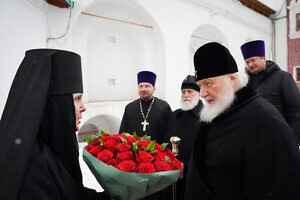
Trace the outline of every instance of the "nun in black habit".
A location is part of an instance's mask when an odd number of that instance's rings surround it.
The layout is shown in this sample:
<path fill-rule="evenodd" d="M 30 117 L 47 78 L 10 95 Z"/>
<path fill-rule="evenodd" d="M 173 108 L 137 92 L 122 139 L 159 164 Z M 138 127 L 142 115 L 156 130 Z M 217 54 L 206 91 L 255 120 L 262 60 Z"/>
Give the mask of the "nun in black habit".
<path fill-rule="evenodd" d="M 83 93 L 80 55 L 71 52 L 52 49 L 37 49 L 27 51 L 14 79 L 2 117 L 0 124 L 0 139 L 1 143 L 0 150 L 0 175 L 1 179 L 0 184 L 0 199 L 7 200 L 24 199 L 48 199 L 63 200 L 70 199 L 74 200 L 97 199 L 109 199 L 106 193 L 98 193 L 95 191 L 84 187 L 82 183 L 82 176 L 79 164 L 78 155 L 78 146 L 75 132 L 76 128 L 74 103 L 72 93 Z"/>

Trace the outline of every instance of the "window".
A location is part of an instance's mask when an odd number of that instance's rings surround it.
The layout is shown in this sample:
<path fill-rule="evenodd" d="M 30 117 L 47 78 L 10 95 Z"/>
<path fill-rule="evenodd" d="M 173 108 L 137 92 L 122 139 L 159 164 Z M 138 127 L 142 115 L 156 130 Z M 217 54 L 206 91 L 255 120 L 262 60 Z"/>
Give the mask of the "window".
<path fill-rule="evenodd" d="M 297 13 L 296 16 L 296 31 L 300 31 L 300 13 Z"/>
<path fill-rule="evenodd" d="M 288 8 L 290 11 L 289 15 L 290 25 L 289 24 L 290 28 L 289 38 L 292 39 L 300 38 L 300 1 L 298 0 L 291 0 L 290 5 L 289 4 Z"/>
<path fill-rule="evenodd" d="M 300 83 L 300 66 L 295 66 L 294 69 L 294 77 L 296 82 L 299 83 Z"/>

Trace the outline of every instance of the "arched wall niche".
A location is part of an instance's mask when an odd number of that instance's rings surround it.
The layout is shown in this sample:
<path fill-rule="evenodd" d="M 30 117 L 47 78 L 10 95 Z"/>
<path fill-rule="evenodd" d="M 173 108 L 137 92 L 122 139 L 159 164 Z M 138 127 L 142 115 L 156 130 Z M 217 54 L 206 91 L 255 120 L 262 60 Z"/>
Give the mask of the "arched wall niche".
<path fill-rule="evenodd" d="M 84 100 L 86 102 L 120 101 L 129 100 L 137 99 L 137 86 L 136 75 L 139 71 L 146 70 L 150 70 L 158 74 L 157 85 L 159 85 L 155 95 L 164 99 L 166 87 L 165 78 L 166 74 L 165 63 L 165 49 L 163 37 L 159 27 L 151 15 L 135 1 L 113 0 L 98 0 L 92 2 L 85 8 L 74 26 L 73 33 L 73 49 L 82 56 L 83 75 L 85 91 Z"/>
<path fill-rule="evenodd" d="M 229 48 L 228 46 L 228 42 L 225 36 L 221 30 L 216 26 L 212 24 L 204 24 L 202 25 L 201 25 L 195 29 L 191 36 L 189 48 L 190 48 L 189 55 L 189 72 L 190 74 L 194 74 L 194 70 L 193 57 L 197 49 L 207 43 L 212 42 L 217 42 Z"/>

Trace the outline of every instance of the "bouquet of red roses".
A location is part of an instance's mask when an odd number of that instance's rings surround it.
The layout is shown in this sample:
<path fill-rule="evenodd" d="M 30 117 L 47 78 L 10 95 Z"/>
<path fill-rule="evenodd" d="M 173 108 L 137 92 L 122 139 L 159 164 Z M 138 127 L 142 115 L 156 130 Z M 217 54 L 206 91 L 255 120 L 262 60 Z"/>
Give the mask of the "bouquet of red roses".
<path fill-rule="evenodd" d="M 94 175 L 102 187 L 111 194 L 112 197 L 119 199 L 134 200 L 142 198 L 165 188 L 169 185 L 177 181 L 182 167 L 182 163 L 176 159 L 174 154 L 170 150 L 166 148 L 167 143 L 159 144 L 151 140 L 150 136 L 138 137 L 134 132 L 133 135 L 126 133 L 111 135 L 102 131 L 101 131 L 100 136 L 87 137 L 86 140 L 88 144 L 83 151 L 83 158 Z"/>

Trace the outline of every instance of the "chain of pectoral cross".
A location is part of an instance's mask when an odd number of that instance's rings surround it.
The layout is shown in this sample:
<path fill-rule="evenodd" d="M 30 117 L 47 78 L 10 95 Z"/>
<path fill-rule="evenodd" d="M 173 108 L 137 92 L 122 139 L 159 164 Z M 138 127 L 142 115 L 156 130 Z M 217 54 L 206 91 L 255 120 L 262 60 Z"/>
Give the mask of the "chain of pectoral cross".
<path fill-rule="evenodd" d="M 151 109 L 154 102 L 154 98 L 155 100 L 154 96 L 150 105 L 146 114 L 146 117 L 144 114 L 142 107 L 141 98 L 139 103 L 140 107 L 140 111 L 144 120 L 145 121 L 141 122 L 141 124 L 143 127 L 143 131 L 147 131 L 146 130 L 147 127 L 145 126 L 149 125 L 149 122 L 147 122 L 147 119 Z"/>

